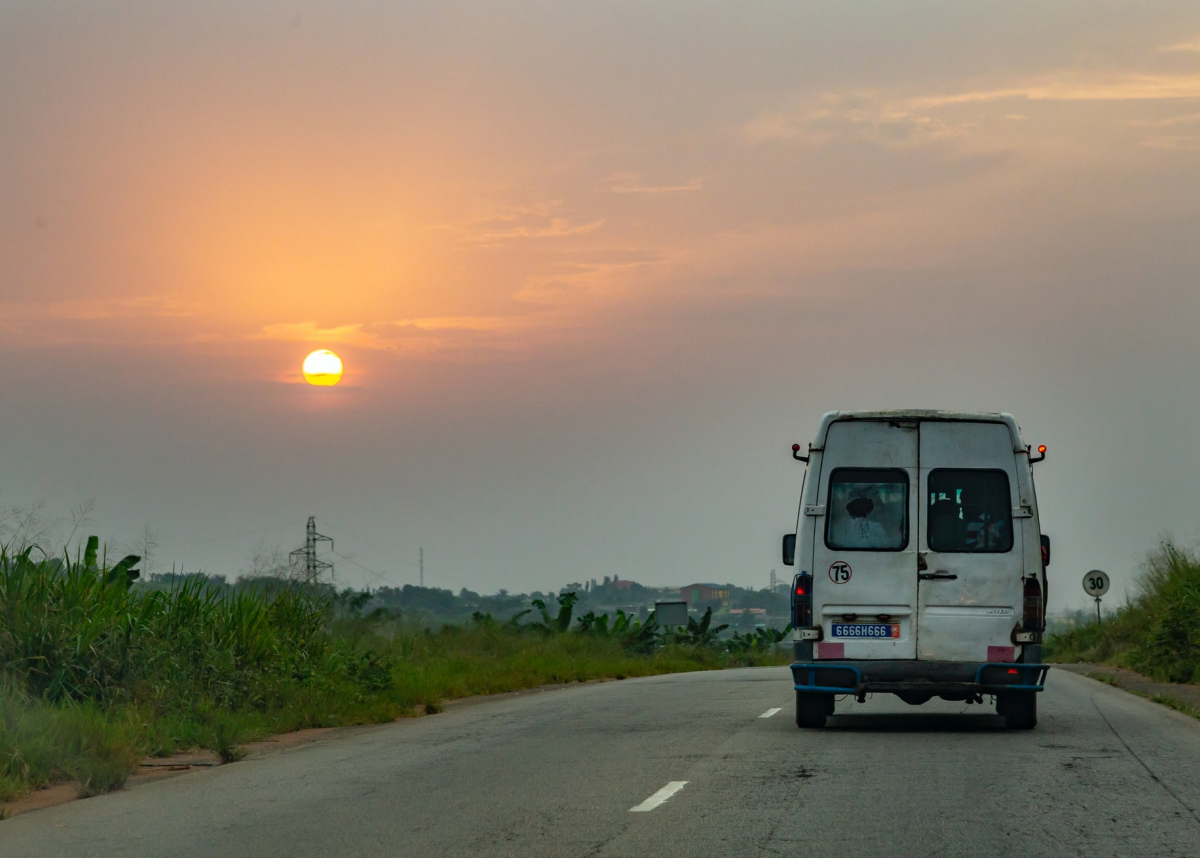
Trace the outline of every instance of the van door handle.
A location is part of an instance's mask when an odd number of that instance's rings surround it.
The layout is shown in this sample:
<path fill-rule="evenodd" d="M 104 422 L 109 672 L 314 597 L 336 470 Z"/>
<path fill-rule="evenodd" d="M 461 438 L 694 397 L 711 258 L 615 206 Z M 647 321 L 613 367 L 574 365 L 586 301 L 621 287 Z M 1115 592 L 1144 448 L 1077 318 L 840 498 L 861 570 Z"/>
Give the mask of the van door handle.
<path fill-rule="evenodd" d="M 955 580 L 959 576 L 947 572 L 943 570 L 932 573 L 923 573 L 919 574 L 919 580 Z"/>

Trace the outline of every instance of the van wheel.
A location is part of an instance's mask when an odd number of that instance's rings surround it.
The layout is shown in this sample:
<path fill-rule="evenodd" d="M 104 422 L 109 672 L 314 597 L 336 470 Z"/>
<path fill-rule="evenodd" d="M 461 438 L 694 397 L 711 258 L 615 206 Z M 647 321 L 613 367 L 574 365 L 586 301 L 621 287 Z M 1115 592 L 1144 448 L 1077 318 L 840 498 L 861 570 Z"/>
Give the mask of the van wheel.
<path fill-rule="evenodd" d="M 796 691 L 796 725 L 801 728 L 819 728 L 825 725 L 827 716 L 832 710 L 833 699 L 832 695 Z"/>
<path fill-rule="evenodd" d="M 1013 729 L 1031 729 L 1037 726 L 1037 697 L 1035 692 L 1027 691 L 1019 691 L 1006 693 L 1003 698 L 998 698 L 998 711 L 1002 710 L 1005 720 L 1006 727 Z M 999 704 L 1003 699 L 1003 707 Z"/>

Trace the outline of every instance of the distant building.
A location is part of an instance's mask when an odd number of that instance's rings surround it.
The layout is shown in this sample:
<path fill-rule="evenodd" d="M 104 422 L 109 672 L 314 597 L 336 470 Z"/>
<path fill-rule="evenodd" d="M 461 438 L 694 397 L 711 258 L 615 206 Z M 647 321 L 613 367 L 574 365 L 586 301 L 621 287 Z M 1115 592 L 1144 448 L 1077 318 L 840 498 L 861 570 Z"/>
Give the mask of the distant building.
<path fill-rule="evenodd" d="M 723 604 L 729 600 L 730 594 L 729 588 L 711 584 L 698 583 L 680 588 L 681 599 L 690 602 L 693 606 L 705 603 L 714 603 Z"/>

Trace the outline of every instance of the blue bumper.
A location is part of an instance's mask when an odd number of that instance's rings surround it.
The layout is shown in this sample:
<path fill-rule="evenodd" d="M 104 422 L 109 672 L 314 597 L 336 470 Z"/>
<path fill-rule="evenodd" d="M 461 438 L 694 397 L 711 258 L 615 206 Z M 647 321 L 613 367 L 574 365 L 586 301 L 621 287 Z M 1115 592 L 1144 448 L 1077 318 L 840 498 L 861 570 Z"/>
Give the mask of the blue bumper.
<path fill-rule="evenodd" d="M 875 692 L 890 693 L 907 691 L 962 694 L 991 694 L 1013 691 L 1042 692 L 1049 665 L 1014 663 L 947 663 L 912 661 L 843 662 L 825 661 L 821 662 L 801 662 L 790 664 L 796 690 L 809 693 L 860 694 Z"/>

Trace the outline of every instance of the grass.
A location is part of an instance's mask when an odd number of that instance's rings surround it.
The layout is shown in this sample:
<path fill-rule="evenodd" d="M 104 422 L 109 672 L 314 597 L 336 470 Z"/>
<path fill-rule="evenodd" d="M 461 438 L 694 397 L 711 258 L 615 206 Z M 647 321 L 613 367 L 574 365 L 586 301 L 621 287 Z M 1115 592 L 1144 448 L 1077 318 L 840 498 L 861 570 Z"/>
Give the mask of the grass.
<path fill-rule="evenodd" d="M 1093 623 L 1049 636 L 1046 643 L 1045 656 L 1048 660 L 1104 663 L 1136 670 L 1159 682 L 1200 683 L 1200 558 L 1194 552 L 1165 541 L 1143 564 L 1134 599 L 1100 623 Z"/>
<path fill-rule="evenodd" d="M 1189 716 L 1200 719 L 1200 708 L 1191 705 L 1179 700 L 1173 696 L 1161 694 L 1155 694 L 1150 697 L 1151 701 L 1166 706 Z"/>
<path fill-rule="evenodd" d="M 667 645 L 646 654 L 628 652 L 619 639 L 571 634 L 540 636 L 514 633 L 511 629 L 499 625 L 489 628 L 446 627 L 434 634 L 401 634 L 393 644 L 402 655 L 394 671 L 395 694 L 408 705 L 430 705 L 442 700 L 480 694 L 490 694 L 548 684 L 578 682 L 599 678 L 623 678 L 675 672 L 722 668 L 732 664 L 783 663 L 768 656 L 734 659 L 707 648 Z"/>
<path fill-rule="evenodd" d="M 106 792 L 124 784 L 139 759 L 138 735 L 140 726 L 123 712 L 105 712 L 95 705 L 77 704 L 58 706 L 33 699 L 11 688 L 0 688 L 0 802 L 18 797 L 31 789 L 66 781 L 79 781 L 81 796 Z"/>
<path fill-rule="evenodd" d="M 212 748 L 225 763 L 242 759 L 244 742 L 298 729 L 384 722 L 406 715 L 438 712 L 444 700 L 553 684 L 747 665 L 787 663 L 771 635 L 722 642 L 707 618 L 679 632 L 666 633 L 623 614 L 613 626 L 592 614 L 572 619 L 573 595 L 560 596 L 557 617 L 535 601 L 543 621 L 500 623 L 482 614 L 466 625 L 430 630 L 408 625 L 382 611 L 361 617 L 356 599 L 332 600 L 319 589 L 281 582 L 276 587 L 231 593 L 197 578 L 182 578 L 166 590 L 131 587 L 128 573 L 137 557 L 107 567 L 93 538 L 75 559 L 0 552 L 0 802 L 53 783 L 77 780 L 85 796 L 121 787 L 143 755 L 167 756 L 181 749 Z"/>

